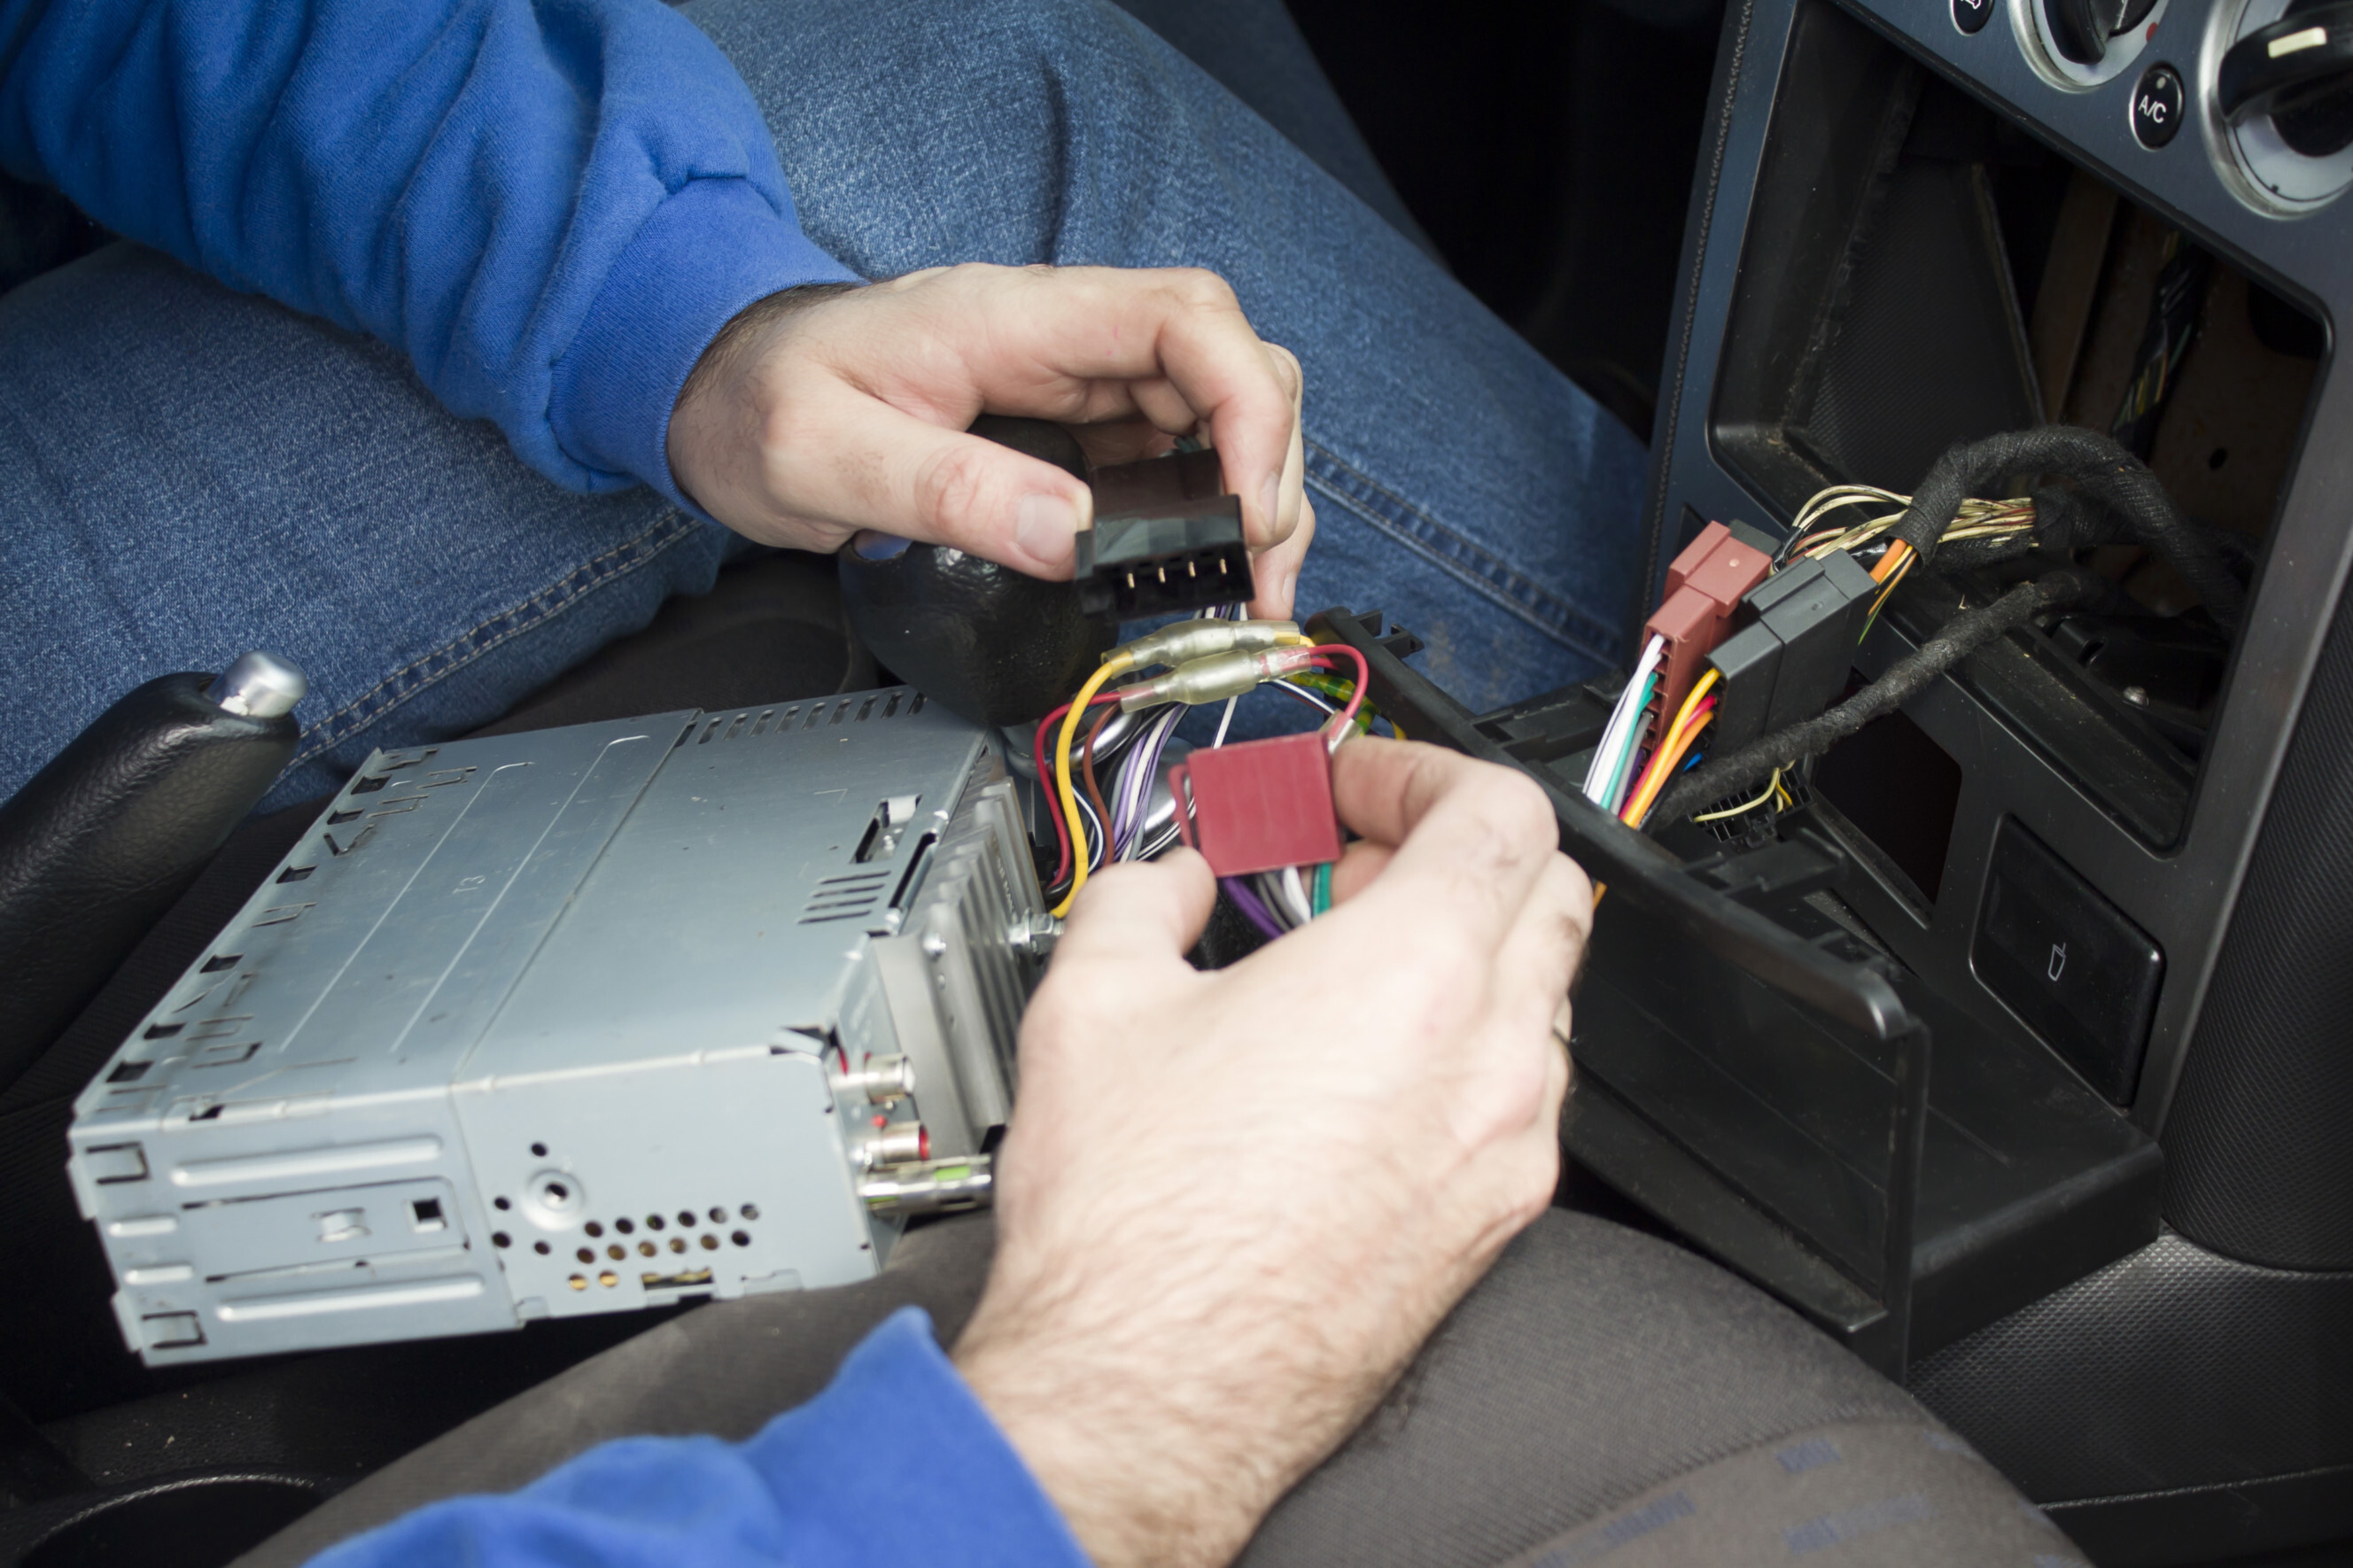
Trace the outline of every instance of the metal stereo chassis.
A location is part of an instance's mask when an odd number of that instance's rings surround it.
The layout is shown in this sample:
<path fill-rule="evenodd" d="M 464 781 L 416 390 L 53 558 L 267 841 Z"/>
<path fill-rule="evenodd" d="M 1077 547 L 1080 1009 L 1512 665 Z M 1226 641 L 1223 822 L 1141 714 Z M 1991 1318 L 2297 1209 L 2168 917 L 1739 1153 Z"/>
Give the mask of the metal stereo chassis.
<path fill-rule="evenodd" d="M 151 1365 L 510 1328 L 530 1321 L 857 1280 L 879 1268 L 910 1208 L 967 1204 L 987 1194 L 984 1139 L 1009 1105 L 1015 1026 L 1038 974 L 1041 899 L 1009 785 L 986 734 L 904 688 L 722 714 L 689 711 L 375 755 L 81 1095 L 70 1135 L 71 1183 L 112 1265 L 124 1339 Z"/>

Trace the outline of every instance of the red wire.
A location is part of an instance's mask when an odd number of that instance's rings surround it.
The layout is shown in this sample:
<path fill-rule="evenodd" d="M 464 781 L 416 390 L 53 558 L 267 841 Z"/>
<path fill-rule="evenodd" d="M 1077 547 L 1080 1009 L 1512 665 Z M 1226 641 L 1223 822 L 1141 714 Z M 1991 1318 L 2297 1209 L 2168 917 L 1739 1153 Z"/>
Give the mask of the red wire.
<path fill-rule="evenodd" d="M 1054 824 L 1059 847 L 1058 869 L 1047 884 L 1048 888 L 1059 886 L 1071 872 L 1071 848 L 1068 830 L 1060 809 L 1059 794 L 1054 788 L 1046 765 L 1046 738 L 1055 724 L 1068 713 L 1071 704 L 1065 701 L 1039 721 L 1033 744 L 1033 756 L 1046 808 Z M 1121 691 L 1099 691 L 1090 701 L 1089 707 L 1119 700 Z"/>
<path fill-rule="evenodd" d="M 1354 691 L 1338 717 L 1344 721 L 1353 722 L 1365 700 L 1366 691 L 1369 679 L 1369 665 L 1362 653 L 1344 643 L 1317 644 L 1315 651 L 1319 658 L 1334 655 L 1344 655 L 1355 661 L 1356 671 Z"/>

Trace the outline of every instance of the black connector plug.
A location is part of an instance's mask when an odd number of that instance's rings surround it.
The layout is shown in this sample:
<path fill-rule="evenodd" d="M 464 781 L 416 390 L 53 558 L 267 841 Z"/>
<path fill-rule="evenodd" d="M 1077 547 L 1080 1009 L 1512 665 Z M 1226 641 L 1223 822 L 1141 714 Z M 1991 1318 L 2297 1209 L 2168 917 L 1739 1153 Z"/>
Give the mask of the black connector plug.
<path fill-rule="evenodd" d="M 1766 580 L 1744 596 L 1739 618 L 1747 623 L 1716 647 L 1709 659 L 1725 683 L 1708 747 L 1719 756 L 1761 735 L 1814 717 L 1837 698 L 1850 668 L 1871 605 L 1881 588 L 1848 552 L 1839 550 L 1820 560 L 1801 560 Z"/>
<path fill-rule="evenodd" d="M 1097 518 L 1093 528 L 1077 535 L 1076 584 L 1082 611 L 1092 616 L 1127 619 L 1198 610 L 1255 598 L 1255 587 L 1238 498 L 1224 495 L 1139 515 Z"/>
<path fill-rule="evenodd" d="M 1082 608 L 1090 616 L 1122 619 L 1188 612 L 1255 598 L 1255 585 L 1237 497 L 1219 494 L 1219 468 L 1215 452 L 1203 450 L 1106 468 L 1094 474 L 1095 522 L 1077 535 L 1075 583 Z"/>

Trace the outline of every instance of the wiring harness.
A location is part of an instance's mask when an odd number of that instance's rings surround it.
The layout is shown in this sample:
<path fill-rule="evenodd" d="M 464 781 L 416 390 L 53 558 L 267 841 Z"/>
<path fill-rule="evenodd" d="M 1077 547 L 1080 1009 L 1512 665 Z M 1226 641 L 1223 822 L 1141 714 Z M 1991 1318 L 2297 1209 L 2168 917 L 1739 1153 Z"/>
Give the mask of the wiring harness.
<path fill-rule="evenodd" d="M 1659 805 L 1666 820 L 1672 820 L 1771 776 L 1778 782 L 1781 773 L 1820 753 L 1913 697 L 1965 657 L 2038 616 L 2096 595 L 2105 585 L 2093 574 L 2071 566 L 2008 590 L 1991 605 L 1961 611 L 1933 637 L 1849 700 L 1815 717 L 1761 738 L 1694 769 Z"/>
<path fill-rule="evenodd" d="M 1686 820 L 1707 824 L 1792 807 L 1807 798 L 1797 769 L 1912 698 L 1967 657 L 2037 617 L 2115 593 L 2104 578 L 2068 562 L 2075 549 L 2128 540 L 2175 568 L 2226 629 L 2242 614 L 2244 593 L 2214 540 L 2187 521 L 2147 467 L 2108 436 L 2052 426 L 1952 447 L 1909 496 L 1867 485 L 1834 485 L 1810 499 L 1778 545 L 1751 531 L 1712 523 L 1675 558 L 1634 669 L 1604 721 L 1581 782 L 1587 798 L 1638 830 Z M 1113 648 L 1071 699 L 1038 725 L 1033 757 L 1060 848 L 1049 891 L 1057 918 L 1069 910 L 1092 871 L 1113 860 L 1155 857 L 1182 838 L 1203 852 L 1236 908 L 1270 937 L 1298 927 L 1326 909 L 1341 838 L 1330 800 L 1329 753 L 1345 737 L 1371 728 L 1364 657 L 1344 644 L 1315 645 L 1292 622 L 1245 621 L 1228 605 Z M 2042 552 L 2061 565 L 1950 617 L 1933 637 L 1842 700 L 1855 650 L 1896 588 L 1922 563 L 1991 564 Z M 1265 685 L 1328 716 L 1316 732 L 1225 747 L 1237 701 Z M 1188 710 L 1224 702 L 1215 742 L 1171 772 L 1167 795 L 1155 792 L 1172 734 Z M 2040 479 L 2027 497 L 1992 500 L 2022 475 Z"/>
<path fill-rule="evenodd" d="M 1918 563 L 1983 566 L 2041 553 L 2064 563 L 2082 547 L 2136 542 L 2179 573 L 2225 631 L 2243 615 L 2244 593 L 2216 538 L 2189 523 L 2147 467 L 2112 437 L 2073 426 L 2046 426 L 1953 446 L 1910 496 L 1861 484 L 1832 486 L 1810 500 L 1734 615 L 1718 618 L 1711 647 L 1696 651 L 1673 640 L 1696 622 L 1668 611 L 1728 548 L 1733 534 L 1715 524 L 1678 558 L 1641 658 L 1599 742 L 1583 784 L 1587 797 L 1636 827 L 1664 821 L 1716 821 L 1785 804 L 1788 773 L 1899 706 L 1963 658 L 2035 617 L 2114 594 L 2105 579 L 2071 563 L 2007 590 L 1990 604 L 1962 609 L 1930 639 L 1852 696 L 1831 705 L 1853 656 L 1889 596 Z M 1708 664 L 1680 694 L 1666 689 L 1662 671 L 1676 665 L 1695 671 L 1703 656 Z M 2040 476 L 2041 484 L 2023 499 L 1985 500 L 2022 476 Z M 1753 799 L 1722 805 L 1763 784 Z"/>
<path fill-rule="evenodd" d="M 1222 701 L 1226 708 L 1210 749 L 1229 754 L 1233 765 L 1201 775 L 1281 789 L 1279 796 L 1261 795 L 1252 812 L 1253 845 L 1276 844 L 1297 852 L 1294 859 L 1220 875 L 1221 884 L 1244 915 L 1271 936 L 1291 929 L 1329 905 L 1329 859 L 1337 857 L 1338 830 L 1331 811 L 1327 755 L 1346 736 L 1366 731 L 1377 715 L 1364 702 L 1365 660 L 1353 647 L 1313 643 L 1294 623 L 1245 620 L 1232 605 L 1172 624 L 1112 650 L 1071 700 L 1039 721 L 1032 755 L 1058 839 L 1058 863 L 1047 887 L 1056 918 L 1067 913 L 1090 874 L 1113 860 L 1152 858 L 1197 833 L 1215 868 L 1237 851 L 1238 837 L 1222 833 L 1212 845 L 1208 805 L 1178 771 L 1164 812 L 1154 791 L 1174 731 L 1191 709 Z M 1325 717 L 1314 734 L 1225 747 L 1238 700 L 1261 686 L 1272 687 Z M 1303 742 L 1314 750 L 1315 766 L 1303 773 L 1295 766 L 1272 784 L 1261 776 L 1273 752 Z"/>

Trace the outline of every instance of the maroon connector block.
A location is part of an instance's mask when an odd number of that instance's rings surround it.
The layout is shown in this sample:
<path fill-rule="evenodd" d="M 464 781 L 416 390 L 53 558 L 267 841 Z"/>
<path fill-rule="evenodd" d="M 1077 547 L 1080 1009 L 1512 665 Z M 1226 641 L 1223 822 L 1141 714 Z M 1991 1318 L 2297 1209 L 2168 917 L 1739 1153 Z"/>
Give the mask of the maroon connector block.
<path fill-rule="evenodd" d="M 1169 772 L 1170 785 L 1184 841 L 1204 854 L 1216 876 L 1229 877 L 1336 860 L 1342 849 L 1325 738 L 1318 731 L 1198 750 Z"/>
<path fill-rule="evenodd" d="M 1723 524 L 1712 522 L 1670 563 L 1663 603 L 1644 625 L 1644 641 L 1655 634 L 1667 641 L 1661 662 L 1657 705 L 1662 722 L 1671 720 L 1688 692 L 1706 655 L 1730 634 L 1733 616 L 1744 595 L 1767 577 L 1771 562 L 1766 553 L 1739 542 Z"/>

